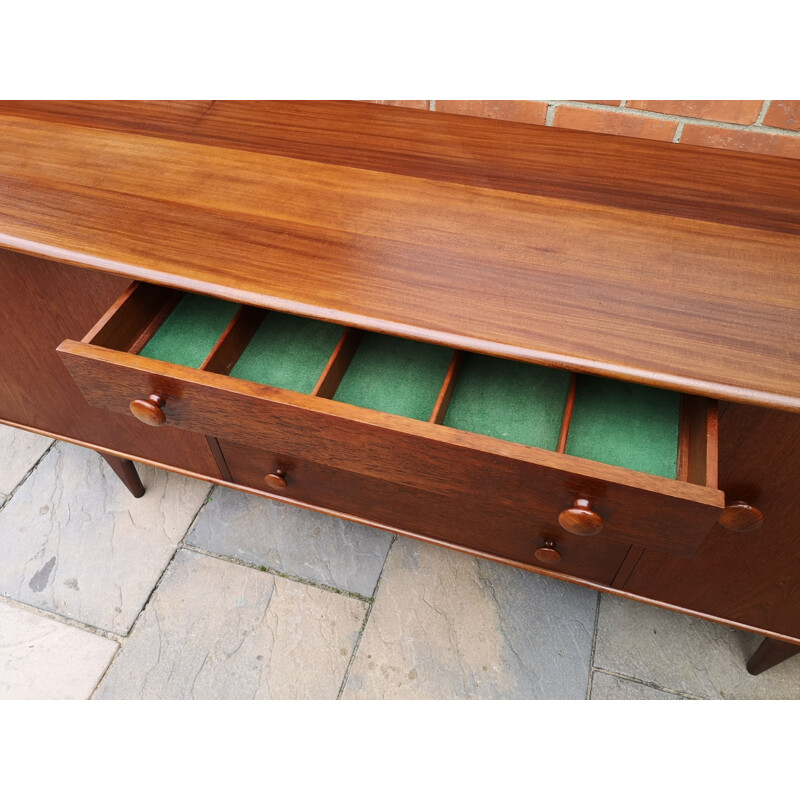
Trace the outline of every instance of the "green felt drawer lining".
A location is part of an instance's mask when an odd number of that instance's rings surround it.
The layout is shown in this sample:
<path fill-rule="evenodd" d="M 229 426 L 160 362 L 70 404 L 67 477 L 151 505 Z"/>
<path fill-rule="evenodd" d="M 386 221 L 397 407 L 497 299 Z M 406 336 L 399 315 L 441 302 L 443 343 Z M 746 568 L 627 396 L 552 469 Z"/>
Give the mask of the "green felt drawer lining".
<path fill-rule="evenodd" d="M 447 426 L 546 449 L 556 450 L 571 377 L 568 372 L 471 353 L 464 353 L 455 386 L 444 422 Z"/>
<path fill-rule="evenodd" d="M 680 406 L 679 393 L 587 375 L 579 375 L 566 450 L 568 454 L 669 478 L 676 478 Z M 465 352 L 444 421 L 446 426 L 555 451 L 570 383 L 570 372 Z M 429 419 L 453 355 L 452 349 L 377 333 L 366 332 L 333 398 L 338 401 L 425 421 Z M 230 373 L 233 377 L 310 394 L 345 330 L 339 325 L 270 311 Z M 236 304 L 207 296 L 186 294 L 141 351 L 141 356 L 196 368 L 202 364 L 240 307 Z"/>
<path fill-rule="evenodd" d="M 229 374 L 234 377 L 308 394 L 312 392 L 329 359 L 344 332 L 344 327 L 322 321 L 275 312 L 268 312 L 262 323 Z"/>
<path fill-rule="evenodd" d="M 575 403 L 567 442 L 566 453 L 655 475 L 676 479 L 680 409 L 680 394 L 651 387 L 587 375 L 579 375 L 576 386 Z"/>
<path fill-rule="evenodd" d="M 425 421 L 430 417 L 453 355 L 453 349 L 376 333 L 366 332 L 334 396 L 337 401 Z"/>
<path fill-rule="evenodd" d="M 200 367 L 240 307 L 235 303 L 201 295 L 187 294 L 180 301 L 175 308 L 140 352 L 141 356 L 195 368 Z"/>

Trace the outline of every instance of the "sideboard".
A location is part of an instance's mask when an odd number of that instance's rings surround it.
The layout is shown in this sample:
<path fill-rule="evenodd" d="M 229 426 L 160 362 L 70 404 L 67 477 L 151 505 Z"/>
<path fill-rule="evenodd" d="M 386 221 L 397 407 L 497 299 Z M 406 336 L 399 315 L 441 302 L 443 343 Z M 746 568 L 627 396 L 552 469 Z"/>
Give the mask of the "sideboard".
<path fill-rule="evenodd" d="M 792 160 L 351 102 L 0 102 L 0 421 L 93 448 L 102 454 L 134 495 L 144 492 L 132 461 L 144 462 L 751 631 L 767 637 L 747 665 L 758 674 L 800 650 L 800 163 Z"/>

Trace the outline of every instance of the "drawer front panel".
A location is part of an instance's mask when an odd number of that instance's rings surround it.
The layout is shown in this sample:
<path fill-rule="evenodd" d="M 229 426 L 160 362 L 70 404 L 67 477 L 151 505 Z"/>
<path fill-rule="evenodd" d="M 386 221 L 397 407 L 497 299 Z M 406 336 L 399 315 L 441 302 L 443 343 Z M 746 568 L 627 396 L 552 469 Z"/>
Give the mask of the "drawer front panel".
<path fill-rule="evenodd" d="M 461 499 L 386 481 L 366 475 L 333 468 L 291 455 L 258 449 L 230 442 L 220 441 L 220 447 L 234 482 L 259 491 L 268 492 L 279 499 L 288 499 L 361 518 L 376 525 L 414 534 L 459 547 L 463 547 L 550 571 L 570 575 L 609 586 L 629 549 L 630 545 L 600 537 L 588 538 L 571 536 L 556 526 L 536 526 L 519 515 L 509 515 L 504 509 L 494 507 L 489 500 L 467 506 Z M 561 558 L 556 564 L 538 559 L 535 552 L 548 541 L 552 541 Z M 268 483 L 265 476 L 279 472 L 287 482 L 285 488 L 276 489 Z"/>
<path fill-rule="evenodd" d="M 535 527 L 558 527 L 558 515 L 580 499 L 587 499 L 603 520 L 602 538 L 647 546 L 682 555 L 691 555 L 713 525 L 723 504 L 721 492 L 580 459 L 282 390 L 69 341 L 58 349 L 89 403 L 128 415 L 130 401 L 155 393 L 166 397 L 164 412 L 168 423 L 239 443 L 288 454 L 326 466 L 368 476 L 397 485 L 446 496 L 471 508 L 486 502 L 497 512 Z"/>

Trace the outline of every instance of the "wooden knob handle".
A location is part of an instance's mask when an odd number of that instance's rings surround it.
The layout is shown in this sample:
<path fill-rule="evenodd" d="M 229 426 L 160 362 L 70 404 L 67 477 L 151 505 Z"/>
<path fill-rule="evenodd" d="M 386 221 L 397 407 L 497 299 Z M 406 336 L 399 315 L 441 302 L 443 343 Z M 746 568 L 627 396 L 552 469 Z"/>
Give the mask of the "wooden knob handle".
<path fill-rule="evenodd" d="M 133 415 L 140 421 L 150 426 L 159 426 L 165 424 L 166 420 L 166 416 L 162 408 L 166 402 L 166 398 L 158 394 L 152 394 L 146 399 L 135 399 L 130 404 L 130 409 Z"/>
<path fill-rule="evenodd" d="M 537 549 L 534 554 L 537 560 L 547 563 L 557 563 L 561 561 L 562 557 L 559 551 L 555 547 L 553 541 L 546 541 L 543 546 Z"/>
<path fill-rule="evenodd" d="M 725 507 L 719 518 L 719 523 L 726 529 L 738 532 L 751 532 L 761 527 L 764 521 L 764 515 L 760 510 L 743 501 L 734 501 Z"/>
<path fill-rule="evenodd" d="M 561 527 L 574 534 L 585 536 L 595 535 L 603 529 L 603 520 L 597 513 L 591 510 L 589 501 L 585 499 L 577 499 L 572 508 L 562 511 L 559 515 L 558 520 Z"/>
<path fill-rule="evenodd" d="M 287 487 L 286 471 L 282 469 L 277 469 L 272 473 L 268 474 L 265 479 L 269 486 L 274 489 L 283 489 Z"/>

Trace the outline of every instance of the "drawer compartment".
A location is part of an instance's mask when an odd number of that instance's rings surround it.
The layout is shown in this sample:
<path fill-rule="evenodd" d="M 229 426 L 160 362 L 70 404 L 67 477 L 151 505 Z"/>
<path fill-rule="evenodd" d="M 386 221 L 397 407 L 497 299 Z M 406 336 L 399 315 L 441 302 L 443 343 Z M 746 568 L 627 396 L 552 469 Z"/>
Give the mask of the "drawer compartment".
<path fill-rule="evenodd" d="M 574 406 L 570 422 L 565 451 L 570 454 L 668 478 L 677 478 L 681 399 L 679 394 L 640 385 L 588 375 L 579 375 L 576 381 Z"/>
<path fill-rule="evenodd" d="M 142 356 L 149 358 L 196 368 L 200 367 L 232 320 L 238 306 L 219 299 L 191 294 L 182 296 L 173 309 L 171 301 L 161 312 L 169 310 L 169 314 L 140 351 Z"/>
<path fill-rule="evenodd" d="M 253 382 L 310 394 L 314 389 L 329 360 L 344 332 L 343 327 L 316 320 L 272 312 L 266 315 L 250 341 L 230 371 L 232 376 Z"/>
<path fill-rule="evenodd" d="M 556 450 L 572 377 L 567 372 L 519 362 L 509 361 L 477 354 L 463 354 L 459 368 L 458 376 L 443 424 L 447 426 L 549 450 Z"/>
<path fill-rule="evenodd" d="M 63 360 L 90 403 L 122 413 L 142 412 L 149 423 L 179 425 L 232 443 L 284 454 L 330 468 L 446 498 L 473 510 L 479 507 L 532 530 L 570 537 L 599 533 L 603 540 L 655 547 L 681 555 L 691 555 L 717 519 L 724 499 L 716 487 L 716 406 L 711 401 L 610 381 L 403 340 L 234 304 L 216 321 L 231 320 L 196 368 L 145 356 L 183 301 L 176 291 L 140 284 L 131 288 L 81 342 L 66 341 L 59 347 Z M 651 442 L 659 443 L 653 458 Z"/>
<path fill-rule="evenodd" d="M 546 570 L 577 577 L 609 586 L 629 550 L 629 545 L 600 537 L 575 537 L 558 528 L 534 529 L 524 515 L 509 511 L 499 516 L 497 509 L 482 503 L 465 504 L 461 496 L 443 495 L 382 480 L 361 474 L 329 467 L 291 455 L 262 450 L 221 440 L 220 448 L 235 483 L 275 497 L 354 517 L 373 525 L 410 533 L 448 545 L 452 545 Z M 559 560 L 554 562 L 550 549 L 556 549 Z M 548 552 L 540 552 L 547 542 Z M 285 485 L 274 481 L 279 476 Z"/>
<path fill-rule="evenodd" d="M 434 345 L 371 332 L 364 335 L 333 397 L 337 401 L 394 414 L 414 419 L 427 421 L 430 417 L 453 356 L 454 351 Z"/>

